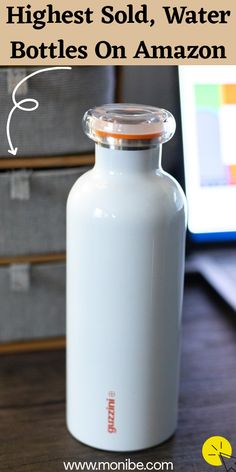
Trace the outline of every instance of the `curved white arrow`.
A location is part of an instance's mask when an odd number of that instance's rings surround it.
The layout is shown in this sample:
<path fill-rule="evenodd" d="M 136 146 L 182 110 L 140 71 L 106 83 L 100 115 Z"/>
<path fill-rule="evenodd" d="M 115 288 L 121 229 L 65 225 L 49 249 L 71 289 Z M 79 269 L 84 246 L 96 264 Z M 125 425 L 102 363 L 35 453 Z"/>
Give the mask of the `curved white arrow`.
<path fill-rule="evenodd" d="M 10 124 L 12 116 L 14 112 L 17 107 L 15 105 L 11 110 L 8 116 L 6 128 L 8 142 L 10 149 L 8 149 L 8 153 L 9 153 L 15 156 L 17 153 L 18 148 L 16 147 L 14 148 L 12 144 L 10 133 Z"/>
<path fill-rule="evenodd" d="M 51 67 L 49 68 L 42 69 L 34 72 L 25 77 L 17 84 L 12 93 L 12 100 L 14 105 L 9 113 L 6 126 L 6 132 L 9 145 L 8 153 L 12 154 L 12 155 L 16 156 L 18 148 L 13 146 L 10 133 L 10 126 L 13 113 L 17 109 L 28 112 L 34 111 L 38 108 L 39 104 L 38 100 L 31 98 L 22 99 L 17 103 L 16 95 L 18 88 L 26 81 L 30 78 L 38 74 L 45 72 L 56 70 L 71 70 L 73 67 Z M 23 106 L 26 103 L 31 103 L 34 105 L 30 108 Z"/>

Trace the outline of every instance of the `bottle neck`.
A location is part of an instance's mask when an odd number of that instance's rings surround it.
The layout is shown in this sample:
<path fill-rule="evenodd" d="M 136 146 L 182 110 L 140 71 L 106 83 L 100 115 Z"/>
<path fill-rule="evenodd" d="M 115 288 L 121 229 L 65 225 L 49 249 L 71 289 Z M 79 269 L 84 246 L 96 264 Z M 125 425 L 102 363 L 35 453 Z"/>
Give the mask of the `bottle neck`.
<path fill-rule="evenodd" d="M 162 146 L 161 144 L 151 148 L 146 149 L 128 150 L 107 148 L 96 143 L 95 154 L 95 169 L 101 171 L 113 174 L 142 173 L 149 172 L 154 170 L 161 169 L 161 156 Z"/>

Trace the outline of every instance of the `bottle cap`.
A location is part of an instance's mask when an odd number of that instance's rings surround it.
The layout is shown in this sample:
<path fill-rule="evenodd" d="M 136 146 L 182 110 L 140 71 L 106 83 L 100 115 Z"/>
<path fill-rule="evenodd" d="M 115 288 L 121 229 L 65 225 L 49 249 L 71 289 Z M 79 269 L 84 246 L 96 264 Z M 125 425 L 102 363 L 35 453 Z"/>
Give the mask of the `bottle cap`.
<path fill-rule="evenodd" d="M 164 143 L 171 139 L 175 131 L 176 126 L 174 117 L 169 111 L 155 107 L 133 104 L 108 104 L 91 109 L 86 112 L 83 119 L 83 128 L 86 135 L 96 142 L 106 145 L 122 146 L 131 147 L 142 147 Z"/>

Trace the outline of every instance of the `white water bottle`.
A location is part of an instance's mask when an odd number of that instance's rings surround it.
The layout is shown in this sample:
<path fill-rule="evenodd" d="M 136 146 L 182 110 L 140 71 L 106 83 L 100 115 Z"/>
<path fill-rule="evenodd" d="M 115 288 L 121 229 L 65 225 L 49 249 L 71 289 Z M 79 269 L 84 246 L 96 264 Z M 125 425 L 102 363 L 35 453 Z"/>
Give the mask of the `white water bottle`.
<path fill-rule="evenodd" d="M 84 129 L 86 134 L 96 142 L 95 166 L 75 183 L 69 195 L 67 207 L 67 419 L 68 429 L 75 438 L 90 446 L 111 451 L 133 451 L 157 445 L 172 435 L 176 428 L 179 370 L 179 361 L 186 215 L 184 194 L 177 182 L 161 168 L 161 145 L 173 136 L 175 129 L 175 120 L 169 112 L 158 108 L 126 104 L 112 104 L 90 110 L 84 116 Z"/>

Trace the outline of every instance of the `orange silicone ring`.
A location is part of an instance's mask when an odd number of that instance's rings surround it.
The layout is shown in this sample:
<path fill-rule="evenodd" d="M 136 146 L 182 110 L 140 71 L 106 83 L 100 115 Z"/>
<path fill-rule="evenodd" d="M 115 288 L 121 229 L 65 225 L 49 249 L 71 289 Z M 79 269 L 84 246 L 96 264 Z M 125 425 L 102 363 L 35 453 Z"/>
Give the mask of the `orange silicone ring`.
<path fill-rule="evenodd" d="M 119 139 L 136 140 L 144 140 L 153 139 L 161 136 L 161 133 L 155 133 L 147 134 L 141 135 L 143 134 L 121 134 L 111 133 L 104 131 L 99 130 L 95 130 L 95 132 L 98 136 L 105 137 L 111 137 Z"/>

